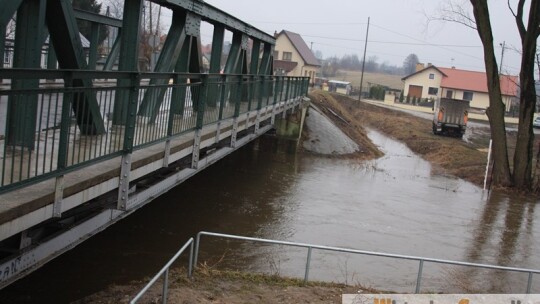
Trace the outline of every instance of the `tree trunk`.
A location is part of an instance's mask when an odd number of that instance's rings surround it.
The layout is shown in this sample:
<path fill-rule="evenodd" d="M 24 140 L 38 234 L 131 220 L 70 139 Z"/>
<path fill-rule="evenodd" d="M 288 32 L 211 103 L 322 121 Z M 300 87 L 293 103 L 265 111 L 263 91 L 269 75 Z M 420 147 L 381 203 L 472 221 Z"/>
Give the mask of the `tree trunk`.
<path fill-rule="evenodd" d="M 533 155 L 534 135 L 532 125 L 536 103 L 536 93 L 534 79 L 534 65 L 529 63 L 534 62 L 534 51 L 528 51 L 524 42 L 520 78 L 520 105 L 518 133 L 514 158 L 514 169 L 513 174 L 515 186 L 522 189 L 529 189 L 532 181 L 532 167 Z M 533 50 L 536 50 L 536 39 L 533 39 L 534 46 Z"/>
<path fill-rule="evenodd" d="M 540 195 L 540 144 L 539 142 L 538 151 L 538 152 L 536 156 L 536 162 L 535 175 L 533 183 L 533 190 L 535 193 Z"/>
<path fill-rule="evenodd" d="M 522 43 L 522 57 L 520 75 L 520 108 L 518 133 L 514 158 L 514 169 L 513 174 L 515 186 L 521 189 L 528 190 L 532 187 L 532 169 L 534 137 L 532 123 L 536 106 L 536 92 L 534 78 L 534 62 L 536 53 L 537 39 L 540 32 L 538 28 L 540 25 L 540 4 L 537 0 L 531 2 L 527 28 L 523 25 L 522 14 L 524 4 L 520 2 L 521 7 L 518 7 L 518 13 L 516 16 L 516 20 Z"/>
<path fill-rule="evenodd" d="M 498 69 L 493 46 L 493 37 L 488 8 L 487 0 L 470 0 L 473 7 L 474 16 L 476 21 L 476 27 L 483 45 L 484 55 L 490 102 L 487 110 L 493 143 L 493 159 L 494 163 L 493 170 L 493 183 L 497 186 L 512 186 L 512 180 L 508 157 L 506 133 L 504 119 L 505 108 L 502 100 Z"/>

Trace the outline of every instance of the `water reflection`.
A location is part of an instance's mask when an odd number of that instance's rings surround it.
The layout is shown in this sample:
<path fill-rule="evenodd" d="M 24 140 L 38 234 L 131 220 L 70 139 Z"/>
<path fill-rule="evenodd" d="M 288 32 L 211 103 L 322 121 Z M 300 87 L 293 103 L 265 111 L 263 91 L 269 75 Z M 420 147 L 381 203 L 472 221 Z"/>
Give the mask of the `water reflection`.
<path fill-rule="evenodd" d="M 121 284 L 153 275 L 187 239 L 202 230 L 334 246 L 465 261 L 533 268 L 540 267 L 540 215 L 534 212 L 539 198 L 521 199 L 494 193 L 486 200 L 479 188 L 463 180 L 438 174 L 431 166 L 400 143 L 374 131 L 368 134 L 386 155 L 369 163 L 292 153 L 297 145 L 287 142 L 279 143 L 269 138 L 248 146 L 212 166 L 150 204 L 22 280 L 0 292 L 0 302 L 34 302 L 38 299 L 46 299 L 50 302 L 66 302 L 104 289 L 110 284 Z M 314 250 L 310 275 L 312 279 L 357 283 L 381 289 L 408 292 L 413 292 L 418 266 L 417 262 L 395 262 L 380 258 L 339 255 Z M 259 247 L 244 243 L 208 240 L 203 243 L 203 260 L 214 262 L 226 254 L 220 266 L 302 277 L 307 251 L 273 246 Z M 483 290 L 524 292 L 526 276 L 425 264 L 422 290 L 456 292 Z M 533 281 L 533 292 L 540 292 L 540 274 Z"/>
<path fill-rule="evenodd" d="M 491 264 L 514 267 L 519 267 L 538 252 L 538 245 L 535 241 L 534 222 L 534 209 L 538 203 L 533 199 L 525 197 L 510 197 L 504 194 L 495 192 L 490 195 L 485 204 L 477 226 L 473 234 L 473 241 L 470 245 L 467 254 L 468 260 L 472 262 L 491 263 Z M 523 274 L 507 272 L 492 271 L 490 276 L 485 276 L 487 271 L 469 270 L 467 275 L 471 285 L 474 285 L 472 281 L 482 275 L 488 280 L 484 280 L 490 292 L 509 292 L 520 293 L 525 292 L 528 274 Z M 527 266 L 531 268 L 538 267 L 537 263 L 536 265 Z"/>

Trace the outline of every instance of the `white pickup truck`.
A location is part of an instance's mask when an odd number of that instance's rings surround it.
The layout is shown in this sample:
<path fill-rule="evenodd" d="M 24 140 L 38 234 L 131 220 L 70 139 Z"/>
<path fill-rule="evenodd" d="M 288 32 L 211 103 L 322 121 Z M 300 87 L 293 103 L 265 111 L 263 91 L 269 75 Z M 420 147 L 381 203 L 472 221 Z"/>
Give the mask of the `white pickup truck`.
<path fill-rule="evenodd" d="M 433 133 L 437 135 L 449 135 L 459 137 L 461 138 L 465 132 L 468 119 L 468 114 L 470 102 L 466 100 L 462 100 L 446 98 L 441 98 L 436 101 L 434 105 Z"/>

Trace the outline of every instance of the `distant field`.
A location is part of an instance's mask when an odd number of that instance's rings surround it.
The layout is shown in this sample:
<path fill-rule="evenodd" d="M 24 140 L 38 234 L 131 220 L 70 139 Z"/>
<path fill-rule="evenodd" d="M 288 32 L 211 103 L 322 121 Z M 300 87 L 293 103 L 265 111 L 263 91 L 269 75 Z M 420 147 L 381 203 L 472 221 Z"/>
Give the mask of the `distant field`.
<path fill-rule="evenodd" d="M 371 73 L 365 72 L 363 81 L 364 85 L 364 88 L 367 87 L 368 83 L 374 84 L 378 84 L 389 87 L 393 89 L 402 90 L 403 88 L 403 83 L 400 79 L 404 76 L 375 73 Z M 346 81 L 350 81 L 353 87 L 358 87 L 360 84 L 361 72 L 357 71 L 349 71 L 341 70 L 338 72 L 338 76 L 330 77 L 330 79 Z"/>

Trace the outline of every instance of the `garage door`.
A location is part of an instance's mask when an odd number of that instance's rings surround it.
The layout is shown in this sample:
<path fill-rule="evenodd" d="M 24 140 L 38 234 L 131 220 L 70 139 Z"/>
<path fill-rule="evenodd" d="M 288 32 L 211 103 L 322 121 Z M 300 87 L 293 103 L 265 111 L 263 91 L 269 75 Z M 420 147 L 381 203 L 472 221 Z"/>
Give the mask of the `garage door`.
<path fill-rule="evenodd" d="M 422 96 L 422 92 L 423 88 L 422 86 L 410 85 L 409 88 L 408 94 L 411 98 L 414 97 L 421 98 Z"/>

